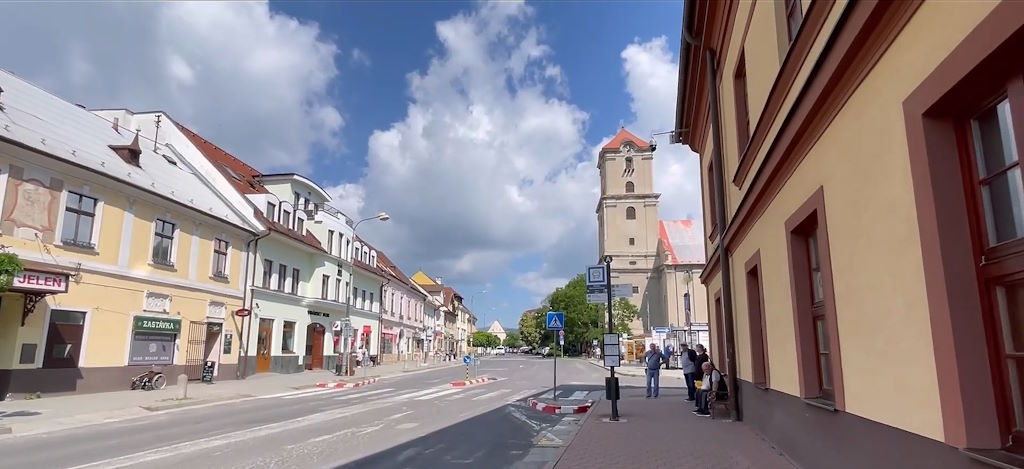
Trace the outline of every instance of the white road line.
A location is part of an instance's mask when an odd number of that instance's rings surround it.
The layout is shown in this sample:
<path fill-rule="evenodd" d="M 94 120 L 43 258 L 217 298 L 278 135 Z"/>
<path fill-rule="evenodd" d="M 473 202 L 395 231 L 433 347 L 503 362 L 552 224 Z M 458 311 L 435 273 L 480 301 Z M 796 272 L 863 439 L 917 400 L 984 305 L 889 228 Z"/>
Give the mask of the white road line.
<path fill-rule="evenodd" d="M 515 402 L 525 398 L 534 394 L 541 389 L 531 389 L 522 392 L 509 398 L 509 402 Z"/>
<path fill-rule="evenodd" d="M 454 393 L 459 392 L 463 390 L 463 388 L 454 388 L 444 391 L 438 392 L 433 394 L 429 394 L 415 398 L 415 400 L 422 400 L 433 399 L 445 395 Z"/>
<path fill-rule="evenodd" d="M 396 429 L 410 429 L 415 427 L 419 425 L 419 423 L 411 422 L 406 422 L 408 423 L 403 423 L 395 426 Z"/>
<path fill-rule="evenodd" d="M 587 396 L 588 392 L 589 391 L 575 391 L 568 399 L 578 400 L 582 400 L 583 399 Z"/>
<path fill-rule="evenodd" d="M 255 399 L 261 399 L 281 397 L 300 394 L 304 394 L 321 390 L 321 388 L 315 388 L 313 389 L 304 389 L 293 391 L 255 397 Z"/>
<path fill-rule="evenodd" d="M 355 393 L 333 398 L 335 400 L 343 400 L 361 397 L 371 395 L 378 394 L 395 390 L 392 388 L 383 389 L 366 392 Z"/>
<path fill-rule="evenodd" d="M 281 398 L 283 399 L 293 399 L 305 397 L 324 393 L 337 392 L 345 388 L 324 388 L 300 394 L 288 395 Z"/>
<path fill-rule="evenodd" d="M 549 398 L 547 399 L 553 398 L 553 391 L 549 391 L 538 397 L 543 398 Z"/>
<path fill-rule="evenodd" d="M 445 388 L 440 388 L 436 387 L 434 388 L 426 389 L 394 397 L 393 399 L 398 400 L 411 398 L 438 391 Z"/>
<path fill-rule="evenodd" d="M 512 391 L 509 389 L 503 389 L 472 398 L 475 402 L 477 400 L 481 400 L 496 396 L 508 392 Z"/>
<path fill-rule="evenodd" d="M 385 418 L 384 420 L 391 420 L 396 419 L 414 412 L 412 411 L 408 411 L 402 413 L 396 414 Z"/>
<path fill-rule="evenodd" d="M 382 424 L 380 425 L 379 425 L 367 428 L 362 431 L 358 432 L 359 435 L 361 435 L 369 433 L 379 429 L 383 427 L 384 425 Z"/>

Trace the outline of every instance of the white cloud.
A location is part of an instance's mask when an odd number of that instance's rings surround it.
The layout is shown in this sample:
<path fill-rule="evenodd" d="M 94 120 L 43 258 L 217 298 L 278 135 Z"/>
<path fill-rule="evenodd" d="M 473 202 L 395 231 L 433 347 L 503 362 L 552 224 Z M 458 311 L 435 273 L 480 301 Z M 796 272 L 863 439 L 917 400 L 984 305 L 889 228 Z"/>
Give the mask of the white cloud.
<path fill-rule="evenodd" d="M 339 48 L 321 37 L 319 26 L 271 11 L 266 2 L 147 2 L 90 4 L 44 3 L 0 3 L 4 27 L 0 29 L 0 43 L 19 45 L 0 49 L 0 65 L 68 99 L 91 108 L 128 107 L 137 110 L 161 109 L 264 171 L 309 169 L 311 153 L 316 146 L 340 147 L 339 133 L 344 124 L 341 112 L 328 95 L 328 86 L 337 75 L 335 60 Z"/>
<path fill-rule="evenodd" d="M 361 49 L 357 48 L 353 48 L 351 51 L 351 60 L 353 63 L 365 66 L 371 66 L 371 60 L 369 56 L 366 52 Z"/>
<path fill-rule="evenodd" d="M 531 294 L 534 303 L 538 303 L 557 288 L 564 286 L 569 281 L 569 277 L 550 276 L 546 276 L 539 271 L 532 271 L 517 275 L 514 282 L 517 286 L 525 290 Z M 551 270 L 548 266 L 544 266 L 541 270 Z"/>
<path fill-rule="evenodd" d="M 364 215 L 386 210 L 393 216 L 391 222 L 360 227 L 399 260 L 423 262 L 423 268 L 446 275 L 446 281 L 476 282 L 503 271 L 508 262 L 519 255 L 548 251 L 583 226 L 593 225 L 598 172 L 585 152 L 584 131 L 588 115 L 570 103 L 557 97 L 562 71 L 548 59 L 552 50 L 543 42 L 544 32 L 532 23 L 533 9 L 521 3 L 487 3 L 434 25 L 442 48 L 425 69 L 408 75 L 410 102 L 404 119 L 374 133 L 369 140 L 368 168 L 360 182 L 364 201 L 357 204 Z M 332 187 L 335 192 L 352 190 Z"/>

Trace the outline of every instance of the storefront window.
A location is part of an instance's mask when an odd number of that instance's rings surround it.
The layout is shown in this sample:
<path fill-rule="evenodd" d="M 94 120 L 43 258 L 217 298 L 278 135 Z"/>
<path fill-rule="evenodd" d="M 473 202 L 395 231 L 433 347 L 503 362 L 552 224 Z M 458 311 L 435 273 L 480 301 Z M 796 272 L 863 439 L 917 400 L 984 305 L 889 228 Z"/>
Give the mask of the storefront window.
<path fill-rule="evenodd" d="M 232 346 L 233 336 L 230 331 L 225 331 L 223 339 L 223 354 L 231 354 L 232 350 Z"/>
<path fill-rule="evenodd" d="M 285 321 L 283 326 L 282 337 L 282 353 L 294 353 L 294 336 L 295 322 Z"/>
<path fill-rule="evenodd" d="M 173 364 L 176 338 L 180 331 L 180 320 L 176 319 L 138 316 L 134 317 L 128 364 L 135 365 Z"/>

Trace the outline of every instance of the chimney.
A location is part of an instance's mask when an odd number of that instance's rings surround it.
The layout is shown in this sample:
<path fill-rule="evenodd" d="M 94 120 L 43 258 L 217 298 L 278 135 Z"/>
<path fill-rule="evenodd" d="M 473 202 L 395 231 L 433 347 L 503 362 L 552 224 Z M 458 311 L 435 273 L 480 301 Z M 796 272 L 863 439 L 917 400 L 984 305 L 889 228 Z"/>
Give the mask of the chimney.
<path fill-rule="evenodd" d="M 114 117 L 112 125 L 112 127 L 115 132 L 120 133 L 119 119 L 118 117 Z"/>
<path fill-rule="evenodd" d="M 439 276 L 438 276 L 434 278 L 434 279 L 437 284 L 442 285 L 443 283 L 443 277 Z"/>
<path fill-rule="evenodd" d="M 139 142 L 139 136 L 137 132 L 131 143 L 127 145 L 109 145 L 109 147 L 123 160 L 127 163 L 140 168 L 140 158 L 142 151 Z"/>

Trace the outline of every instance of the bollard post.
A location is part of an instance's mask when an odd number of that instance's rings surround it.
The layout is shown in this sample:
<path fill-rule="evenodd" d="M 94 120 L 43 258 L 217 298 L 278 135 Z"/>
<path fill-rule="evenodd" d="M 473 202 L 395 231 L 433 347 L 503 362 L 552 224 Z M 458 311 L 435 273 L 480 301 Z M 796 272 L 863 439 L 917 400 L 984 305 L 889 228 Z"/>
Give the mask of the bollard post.
<path fill-rule="evenodd" d="M 177 399 L 182 400 L 187 399 L 188 376 L 185 374 L 179 374 L 177 377 L 178 394 Z"/>

